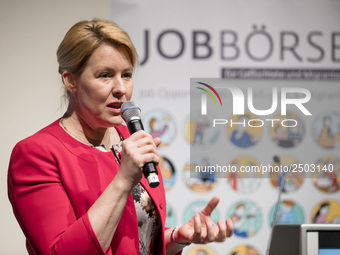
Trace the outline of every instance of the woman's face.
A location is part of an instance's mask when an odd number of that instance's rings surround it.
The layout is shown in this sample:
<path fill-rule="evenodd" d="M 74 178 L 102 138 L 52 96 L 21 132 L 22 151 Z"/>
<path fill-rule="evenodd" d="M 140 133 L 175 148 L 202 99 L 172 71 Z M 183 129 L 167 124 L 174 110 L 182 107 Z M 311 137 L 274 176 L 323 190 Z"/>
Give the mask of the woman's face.
<path fill-rule="evenodd" d="M 87 64 L 80 76 L 76 78 L 75 85 L 76 85 L 75 101 L 75 110 L 78 116 L 88 125 L 92 128 L 109 127 L 116 126 L 122 123 L 121 110 L 121 104 L 126 101 L 130 100 L 133 92 L 133 82 L 132 78 L 133 68 L 124 50 L 118 50 L 112 46 L 104 44 L 95 50 L 89 59 Z"/>

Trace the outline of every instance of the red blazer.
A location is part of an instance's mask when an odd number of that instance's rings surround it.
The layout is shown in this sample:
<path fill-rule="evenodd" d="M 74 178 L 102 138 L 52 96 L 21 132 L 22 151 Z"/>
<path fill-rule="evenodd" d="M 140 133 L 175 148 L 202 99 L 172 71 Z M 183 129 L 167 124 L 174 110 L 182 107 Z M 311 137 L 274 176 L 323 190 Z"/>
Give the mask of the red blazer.
<path fill-rule="evenodd" d="M 8 195 L 13 207 L 14 213 L 26 237 L 26 244 L 29 254 L 68 254 L 73 255 L 80 254 L 139 254 L 139 243 L 137 219 L 133 198 L 129 197 L 111 244 L 109 251 L 105 253 L 102 249 L 88 219 L 87 211 L 115 176 L 119 167 L 112 152 L 102 152 L 79 142 L 67 134 L 60 126 L 59 119 L 32 136 L 20 141 L 13 150 L 10 161 L 8 173 Z M 141 183 L 153 199 L 161 219 L 161 227 L 155 242 L 155 254 L 165 254 L 165 247 L 164 236 L 166 212 L 166 201 L 162 179 L 160 175 L 160 185 L 156 188 L 150 188 L 145 178 L 141 179 Z M 121 125 L 116 128 L 120 134 L 125 138 L 129 136 L 129 132 L 125 126 Z"/>

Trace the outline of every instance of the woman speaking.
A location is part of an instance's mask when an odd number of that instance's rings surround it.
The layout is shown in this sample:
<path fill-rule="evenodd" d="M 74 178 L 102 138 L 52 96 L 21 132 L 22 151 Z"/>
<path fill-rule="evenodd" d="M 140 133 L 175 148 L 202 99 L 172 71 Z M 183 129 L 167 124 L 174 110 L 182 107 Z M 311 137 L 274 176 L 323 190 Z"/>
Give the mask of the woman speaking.
<path fill-rule="evenodd" d="M 67 32 L 57 51 L 59 70 L 69 102 L 67 110 L 62 117 L 33 135 L 19 142 L 14 148 L 11 156 L 8 173 L 8 194 L 16 217 L 26 237 L 28 254 L 177 254 L 187 245 L 195 243 L 222 242 L 233 233 L 232 220 L 218 221 L 217 225 L 211 220 L 211 213 L 220 201 L 218 197 L 213 197 L 205 208 L 182 226 L 174 228 L 165 228 L 166 206 L 164 189 L 161 176 L 159 176 L 160 185 L 155 188 L 150 188 L 142 172 L 143 166 L 150 161 L 158 165 L 159 159 L 157 148 L 161 142 L 159 138 L 154 139 L 147 133 L 141 130 L 130 135 L 126 126 L 122 125 L 121 105 L 132 97 L 133 83 L 132 77 L 137 61 L 137 53 L 127 33 L 111 21 L 99 20 L 78 22 Z"/>

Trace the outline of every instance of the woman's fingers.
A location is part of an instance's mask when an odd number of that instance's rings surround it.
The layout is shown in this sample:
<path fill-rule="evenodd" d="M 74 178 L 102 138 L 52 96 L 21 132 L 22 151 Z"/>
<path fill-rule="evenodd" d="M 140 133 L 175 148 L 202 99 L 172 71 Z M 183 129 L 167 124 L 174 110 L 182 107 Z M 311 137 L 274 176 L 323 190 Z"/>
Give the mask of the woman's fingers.
<path fill-rule="evenodd" d="M 227 237 L 228 237 L 232 236 L 233 232 L 233 224 L 231 219 L 229 217 L 226 221 L 227 229 Z"/>
<path fill-rule="evenodd" d="M 130 134 L 132 135 L 128 138 L 134 141 L 138 140 L 144 137 L 148 137 L 152 139 L 153 139 L 151 135 L 143 130 L 140 130 L 136 132 L 132 134 Z"/>
<path fill-rule="evenodd" d="M 199 243 L 202 242 L 202 230 L 200 217 L 198 213 L 196 215 L 195 213 L 194 220 L 194 236 L 193 238 L 195 243 Z"/>
<path fill-rule="evenodd" d="M 141 130 L 134 133 L 128 138 L 123 141 L 122 146 L 121 160 L 120 165 L 120 169 L 118 177 L 133 187 L 141 180 L 143 167 L 146 164 L 150 162 L 155 162 L 153 163 L 158 164 L 160 160 L 159 156 L 157 152 L 157 146 L 160 142 L 160 139 L 153 139 L 151 135 L 142 130 Z"/>
<path fill-rule="evenodd" d="M 157 149 L 157 147 L 152 136 L 144 131 L 141 130 L 135 133 L 130 136 L 130 141 L 135 144 L 136 147 L 138 148 L 142 147 L 146 145 L 150 145 L 154 146 L 155 149 Z"/>
<path fill-rule="evenodd" d="M 215 224 L 213 222 L 210 217 L 206 217 L 205 219 L 206 229 L 206 242 L 211 242 L 216 241 L 216 237 L 218 234 L 216 233 L 217 229 Z"/>
<path fill-rule="evenodd" d="M 185 224 L 183 230 L 181 227 L 181 235 L 185 242 L 188 242 L 200 244 L 205 244 L 211 242 L 225 242 L 226 238 L 231 236 L 233 232 L 233 223 L 229 218 L 225 221 L 219 219 L 216 225 L 211 218 L 211 213 L 216 207 L 219 201 L 219 197 L 216 196 L 211 199 L 206 207 L 200 212 L 195 214 L 191 220 Z"/>
<path fill-rule="evenodd" d="M 227 234 L 227 229 L 226 225 L 223 220 L 219 220 L 217 223 L 219 230 L 218 235 L 216 237 L 216 241 L 218 242 L 222 242 L 226 240 Z"/>
<path fill-rule="evenodd" d="M 227 239 L 226 238 L 231 236 L 233 232 L 233 227 L 231 219 L 227 219 L 225 222 L 222 220 L 218 220 L 217 225 L 212 221 L 211 217 L 203 216 L 202 214 L 198 213 L 194 216 L 194 229 L 193 242 L 196 243 L 222 242 L 223 242 Z"/>
<path fill-rule="evenodd" d="M 212 212 L 216 207 L 218 204 L 220 200 L 221 199 L 217 196 L 214 196 L 209 202 L 207 205 L 201 212 L 203 215 L 210 216 Z"/>
<path fill-rule="evenodd" d="M 157 151 L 157 147 L 160 143 L 160 139 L 153 139 L 150 134 L 143 131 L 138 131 L 132 135 L 127 139 L 123 142 L 123 147 L 125 150 L 124 152 L 132 159 L 139 168 L 143 167 L 146 163 L 150 162 L 159 163 L 159 157 Z"/>
<path fill-rule="evenodd" d="M 157 137 L 153 139 L 156 146 L 157 148 L 161 143 L 161 138 Z"/>

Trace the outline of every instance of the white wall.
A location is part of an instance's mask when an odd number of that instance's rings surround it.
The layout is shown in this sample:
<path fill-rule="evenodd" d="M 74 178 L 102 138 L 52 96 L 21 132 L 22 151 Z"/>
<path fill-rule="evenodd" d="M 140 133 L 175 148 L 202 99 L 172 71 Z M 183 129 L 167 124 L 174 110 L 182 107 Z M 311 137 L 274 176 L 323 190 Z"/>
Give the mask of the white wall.
<path fill-rule="evenodd" d="M 21 0 L 1 0 L 0 5 L 0 105 L 1 118 L 0 131 L 1 136 L 0 143 L 0 228 L 0 254 L 27 254 L 25 246 L 25 239 L 14 217 L 7 195 L 7 169 L 11 150 L 18 141 L 32 134 L 61 116 L 63 112 L 61 97 L 62 93 L 62 83 L 57 71 L 56 50 L 67 30 L 75 23 L 81 20 L 96 18 L 110 19 L 110 0 L 61 0 L 55 1 L 33 0 L 27 1 Z"/>

